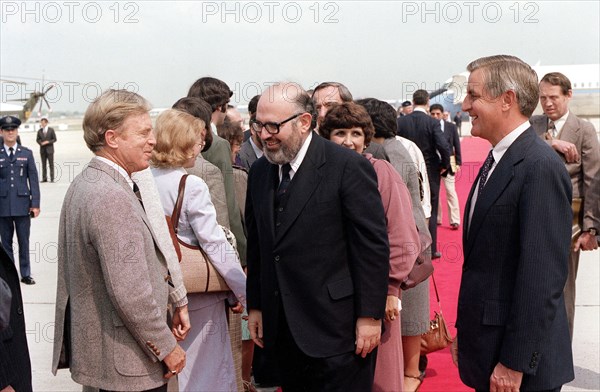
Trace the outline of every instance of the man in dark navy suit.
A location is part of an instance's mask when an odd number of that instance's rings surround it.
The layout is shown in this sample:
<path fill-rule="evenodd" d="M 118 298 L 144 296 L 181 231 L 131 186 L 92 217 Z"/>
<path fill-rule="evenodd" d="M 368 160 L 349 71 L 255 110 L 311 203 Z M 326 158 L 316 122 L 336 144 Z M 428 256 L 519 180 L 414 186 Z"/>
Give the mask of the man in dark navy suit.
<path fill-rule="evenodd" d="M 247 285 L 250 335 L 259 346 L 273 347 L 279 362 L 283 391 L 368 391 L 372 388 L 376 349 L 380 342 L 389 270 L 389 247 L 384 213 L 375 173 L 369 161 L 360 155 L 320 137 L 313 131 L 315 120 L 311 99 L 301 87 L 292 83 L 275 84 L 264 92 L 258 104 L 257 115 L 251 126 L 261 136 L 265 155 L 255 162 L 250 170 L 245 212 L 248 235 L 248 281 Z"/>
<path fill-rule="evenodd" d="M 42 182 L 47 182 L 47 163 L 49 167 L 50 177 L 50 182 L 54 182 L 54 143 L 57 141 L 56 134 L 53 128 L 48 126 L 48 120 L 46 117 L 42 117 L 41 122 L 41 127 L 37 133 L 36 141 L 40 146 L 40 154 L 42 162 Z"/>
<path fill-rule="evenodd" d="M 463 232 L 464 262 L 459 296 L 456 326 L 458 333 L 452 351 L 463 383 L 477 391 L 559 391 L 562 385 L 574 379 L 571 344 L 563 291 L 567 277 L 570 247 L 572 214 L 571 207 L 572 188 L 569 176 L 559 156 L 537 136 L 528 120 L 537 104 L 538 96 L 537 76 L 530 66 L 515 57 L 502 55 L 482 58 L 474 61 L 467 68 L 470 73 L 467 92 L 462 108 L 472 119 L 472 135 L 487 139 L 493 145 L 472 187 L 465 209 Z"/>
<path fill-rule="evenodd" d="M 429 93 L 424 90 L 417 90 L 413 95 L 414 111 L 408 115 L 397 118 L 397 127 L 398 135 L 414 142 L 419 148 L 423 154 L 425 161 L 430 188 L 431 206 L 431 216 L 429 222 L 429 229 L 432 239 L 431 251 L 432 253 L 432 258 L 441 258 L 441 253 L 437 251 L 437 216 L 439 204 L 439 199 L 440 181 L 441 177 L 450 167 L 450 148 L 446 139 L 442 133 L 440 123 L 434 119 L 430 117 L 427 111 L 429 103 Z"/>
<path fill-rule="evenodd" d="M 29 242 L 31 217 L 37 217 L 40 212 L 40 195 L 37 171 L 32 151 L 27 148 L 17 144 L 18 128 L 22 122 L 15 116 L 6 116 L 0 119 L 0 128 L 4 141 L 0 149 L 0 235 L 3 246 L 11 258 L 15 260 L 13 252 L 13 234 L 16 229 L 19 248 L 19 263 L 22 282 L 29 285 L 36 284 L 31 275 L 29 251 Z"/>

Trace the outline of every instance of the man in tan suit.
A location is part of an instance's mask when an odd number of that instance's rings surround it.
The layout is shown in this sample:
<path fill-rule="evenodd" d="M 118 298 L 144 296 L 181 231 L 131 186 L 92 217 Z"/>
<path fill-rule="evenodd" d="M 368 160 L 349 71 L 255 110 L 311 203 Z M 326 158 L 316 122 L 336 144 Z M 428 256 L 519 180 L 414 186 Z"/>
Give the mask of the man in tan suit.
<path fill-rule="evenodd" d="M 74 179 L 64 199 L 59 225 L 58 274 L 53 362 L 52 369 L 55 375 L 58 368 L 70 367 L 73 380 L 83 385 L 103 390 L 122 391 L 166 391 L 167 380 L 180 372 L 185 365 L 185 353 L 176 340 L 177 324 L 172 333 L 167 323 L 167 308 L 171 277 L 159 243 L 156 239 L 140 198 L 138 188 L 131 179 L 131 174 L 146 169 L 155 143 L 147 101 L 137 94 L 124 90 L 109 90 L 96 99 L 87 109 L 83 122 L 84 138 L 88 147 L 95 155 L 86 168 Z M 175 314 L 175 324 L 179 323 L 180 315 Z"/>
<path fill-rule="evenodd" d="M 540 116 L 533 116 L 530 121 L 537 134 L 545 140 L 563 159 L 571 179 L 573 190 L 573 242 L 570 256 L 569 273 L 565 289 L 565 300 L 570 331 L 572 340 L 573 332 L 575 306 L 576 280 L 578 268 L 580 250 L 595 250 L 598 246 L 595 236 L 600 228 L 594 222 L 594 216 L 592 200 L 598 198 L 599 188 L 593 189 L 590 184 L 600 168 L 600 149 L 596 132 L 592 124 L 579 118 L 569 111 L 568 105 L 572 92 L 570 80 L 564 75 L 556 71 L 545 75 L 541 80 L 539 85 L 541 106 L 545 114 Z"/>

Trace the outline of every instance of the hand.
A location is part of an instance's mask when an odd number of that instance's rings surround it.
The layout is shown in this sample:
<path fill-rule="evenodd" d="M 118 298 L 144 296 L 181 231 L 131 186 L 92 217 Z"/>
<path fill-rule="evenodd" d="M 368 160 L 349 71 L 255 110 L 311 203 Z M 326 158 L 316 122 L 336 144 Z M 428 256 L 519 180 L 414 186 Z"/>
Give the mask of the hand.
<path fill-rule="evenodd" d="M 492 374 L 490 378 L 490 392 L 519 392 L 519 390 L 522 380 L 523 373 L 510 369 L 506 367 L 499 362 L 494 369 Z"/>
<path fill-rule="evenodd" d="M 14 388 L 10 385 L 8 385 L 8 386 L 1 390 L 0 391 L 1 392 L 16 392 Z"/>
<path fill-rule="evenodd" d="M 248 327 L 250 331 L 250 335 L 255 344 L 259 346 L 260 348 L 264 348 L 263 338 L 263 334 L 262 311 L 254 309 L 250 309 L 248 315 Z"/>
<path fill-rule="evenodd" d="M 33 212 L 33 218 L 34 218 L 38 217 L 40 213 L 40 209 L 38 208 L 30 208 L 30 212 Z"/>
<path fill-rule="evenodd" d="M 167 367 L 168 371 L 164 376 L 165 379 L 169 379 L 182 371 L 186 364 L 186 354 L 184 350 L 177 344 L 171 353 L 166 356 L 163 361 Z"/>
<path fill-rule="evenodd" d="M 242 302 L 236 302 L 235 305 L 231 306 L 230 307 L 231 311 L 236 314 L 240 314 L 243 313 L 244 309 L 244 306 L 240 303 Z"/>
<path fill-rule="evenodd" d="M 455 366 L 458 367 L 458 348 L 457 337 L 455 337 L 452 344 L 450 348 L 451 356 L 452 356 L 452 360 Z"/>
<path fill-rule="evenodd" d="M 442 175 L 449 170 L 446 168 L 441 168 L 440 171 L 440 175 Z"/>
<path fill-rule="evenodd" d="M 175 310 L 172 321 L 172 331 L 177 341 L 181 341 L 185 339 L 190 330 L 191 326 L 188 311 L 188 305 L 183 305 L 185 306 L 177 307 Z"/>
<path fill-rule="evenodd" d="M 563 155 L 564 155 L 565 159 L 567 163 L 573 163 L 578 162 L 580 158 L 576 146 L 572 143 L 556 139 L 553 139 L 551 143 L 552 148 Z"/>
<path fill-rule="evenodd" d="M 386 308 L 385 312 L 386 312 L 385 320 L 389 322 L 395 320 L 399 315 L 399 308 L 398 304 L 399 300 L 397 296 L 393 295 L 388 295 L 387 297 L 386 304 Z"/>
<path fill-rule="evenodd" d="M 356 326 L 356 348 L 355 353 L 363 358 L 372 351 L 379 345 L 381 336 L 381 321 L 368 317 L 361 317 L 357 319 Z"/>
<path fill-rule="evenodd" d="M 595 236 L 588 232 L 582 232 L 577 240 L 574 245 L 574 251 L 576 252 L 580 250 L 587 251 L 594 250 L 598 248 L 598 243 Z"/>
<path fill-rule="evenodd" d="M 460 165 L 456 165 L 455 168 L 455 170 L 456 168 L 455 173 L 458 173 L 460 170 Z"/>

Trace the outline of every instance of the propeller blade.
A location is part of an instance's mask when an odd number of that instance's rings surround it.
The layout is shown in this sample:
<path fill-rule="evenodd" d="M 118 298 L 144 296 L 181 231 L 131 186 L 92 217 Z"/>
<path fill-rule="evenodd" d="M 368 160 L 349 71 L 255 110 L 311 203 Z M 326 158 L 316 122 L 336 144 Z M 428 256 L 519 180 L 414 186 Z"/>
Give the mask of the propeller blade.
<path fill-rule="evenodd" d="M 41 116 L 42 105 L 43 101 L 41 99 L 40 102 L 38 109 L 38 116 Z"/>
<path fill-rule="evenodd" d="M 43 100 L 46 104 L 48 108 L 48 111 L 51 112 L 52 110 L 52 109 L 49 103 L 45 97 L 44 95 Z"/>
<path fill-rule="evenodd" d="M 56 85 L 52 84 L 50 85 L 49 85 L 47 89 L 43 92 L 44 95 Z"/>

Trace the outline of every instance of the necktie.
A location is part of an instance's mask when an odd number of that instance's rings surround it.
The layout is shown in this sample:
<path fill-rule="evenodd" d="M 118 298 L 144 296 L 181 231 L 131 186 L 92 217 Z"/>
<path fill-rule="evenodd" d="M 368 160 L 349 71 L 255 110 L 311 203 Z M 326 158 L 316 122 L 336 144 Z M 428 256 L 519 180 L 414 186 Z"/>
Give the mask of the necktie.
<path fill-rule="evenodd" d="M 494 158 L 492 152 L 494 150 L 490 150 L 490 151 L 484 163 L 482 168 L 479 182 L 478 193 L 478 199 L 481 194 L 487 180 L 488 175 L 492 166 L 494 162 Z"/>
<path fill-rule="evenodd" d="M 135 182 L 133 184 L 133 191 L 138 199 L 143 209 L 145 210 L 144 207 L 139 188 Z"/>
<path fill-rule="evenodd" d="M 12 160 L 14 156 L 13 150 L 14 151 L 13 147 L 9 147 L 9 159 Z"/>
<path fill-rule="evenodd" d="M 291 167 L 289 163 L 288 163 L 282 166 L 282 177 L 277 193 L 277 197 L 279 198 L 283 196 L 286 192 L 291 180 L 289 172 L 290 174 Z"/>
<path fill-rule="evenodd" d="M 548 124 L 548 133 L 553 137 L 551 138 L 556 138 L 558 132 L 556 128 L 555 124 L 551 119 Z"/>

